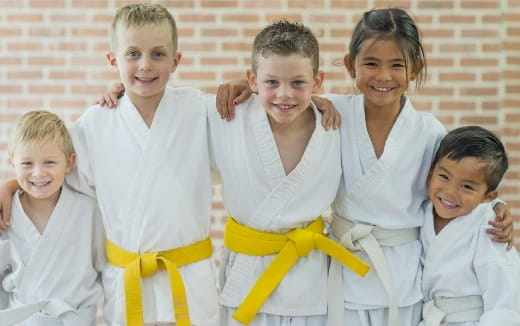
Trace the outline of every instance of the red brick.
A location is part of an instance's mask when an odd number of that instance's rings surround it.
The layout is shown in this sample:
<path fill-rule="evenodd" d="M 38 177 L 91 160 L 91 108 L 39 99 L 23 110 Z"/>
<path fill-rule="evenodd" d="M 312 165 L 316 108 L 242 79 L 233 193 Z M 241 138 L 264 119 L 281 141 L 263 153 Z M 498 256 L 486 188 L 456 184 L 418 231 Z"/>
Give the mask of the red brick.
<path fill-rule="evenodd" d="M 17 71 L 9 71 L 7 74 L 8 79 L 41 79 L 43 75 L 41 71 L 36 71 L 32 70 L 26 71 L 19 70 Z"/>
<path fill-rule="evenodd" d="M 223 44 L 223 50 L 228 51 L 243 51 L 250 52 L 252 48 L 252 43 L 244 43 L 236 42 L 230 43 L 226 42 L 224 43 Z"/>
<path fill-rule="evenodd" d="M 65 6 L 65 0 L 30 0 L 29 5 L 30 3 L 30 7 L 37 8 L 64 8 Z"/>
<path fill-rule="evenodd" d="M 18 94 L 22 93 L 22 87 L 17 85 L 4 85 L 0 84 L 0 94 L 10 94 L 8 95 Z"/>
<path fill-rule="evenodd" d="M 485 1 L 479 0 L 481 1 L 473 1 L 463 0 L 465 1 L 461 1 L 460 6 L 461 4 L 461 8 L 474 10 L 479 9 L 495 9 L 499 8 L 500 2 L 495 0 Z"/>
<path fill-rule="evenodd" d="M 14 37 L 18 37 L 22 36 L 22 29 L 18 28 L 0 28 L 0 37 L 4 38 L 5 37 L 9 37 L 13 36 Z"/>
<path fill-rule="evenodd" d="M 456 81 L 465 81 L 463 82 L 471 81 L 475 81 L 477 76 L 473 73 L 465 73 L 455 72 L 453 73 L 440 73 L 439 75 L 441 83 L 443 81 L 451 82 Z"/>
<path fill-rule="evenodd" d="M 43 43 L 39 42 L 9 42 L 7 45 L 8 50 L 11 51 L 15 51 L 20 52 L 20 51 L 24 52 L 33 51 L 42 51 L 43 49 Z"/>
<path fill-rule="evenodd" d="M 86 21 L 86 16 L 83 14 L 54 14 L 49 16 L 49 18 L 51 22 L 56 23 L 81 23 Z"/>
<path fill-rule="evenodd" d="M 74 94 L 88 94 L 92 95 L 99 96 L 99 94 L 104 94 L 104 92 L 106 92 L 107 87 L 105 86 L 84 85 L 83 85 L 81 86 L 72 86 L 71 89 L 71 93 Z"/>
<path fill-rule="evenodd" d="M 231 80 L 242 79 L 246 77 L 246 74 L 245 69 L 242 71 L 225 71 L 222 75 L 222 79 L 225 80 Z"/>
<path fill-rule="evenodd" d="M 497 88 L 485 87 L 469 87 L 467 88 L 462 88 L 460 89 L 460 93 L 461 95 L 470 96 L 485 96 L 498 95 L 498 90 Z"/>
<path fill-rule="evenodd" d="M 41 100 L 36 100 L 16 99 L 17 100 L 12 99 L 7 101 L 7 105 L 9 108 L 18 109 L 32 109 L 30 110 L 40 109 L 44 107 L 44 102 Z"/>
<path fill-rule="evenodd" d="M 520 51 L 520 42 L 510 42 L 506 41 L 505 43 L 504 41 L 504 46 L 505 50 L 516 51 Z"/>
<path fill-rule="evenodd" d="M 498 64 L 498 60 L 493 58 L 488 59 L 486 58 L 468 58 L 464 59 L 465 58 L 461 59 L 461 65 L 464 66 L 473 66 L 471 67 L 480 66 L 497 66 Z"/>
<path fill-rule="evenodd" d="M 422 30 L 422 34 L 424 38 L 450 38 L 454 37 L 454 30 L 452 29 L 438 29 L 430 30 L 426 29 L 428 30 Z"/>
<path fill-rule="evenodd" d="M 347 1 L 343 0 L 332 0 L 331 3 L 331 8 L 338 8 L 359 9 L 365 9 L 369 7 L 367 1 L 365 0 L 351 0 Z"/>
<path fill-rule="evenodd" d="M 73 28 L 71 31 L 72 36 L 77 37 L 108 37 L 108 27 L 106 28 Z"/>
<path fill-rule="evenodd" d="M 197 51 L 208 52 L 215 51 L 216 49 L 216 44 L 214 43 L 199 43 L 201 42 L 195 43 L 185 43 L 183 42 L 179 44 L 179 50 L 184 51 Z"/>
<path fill-rule="evenodd" d="M 309 8 L 320 8 L 324 7 L 324 0 L 307 0 L 303 1 L 299 0 L 288 0 L 288 7 L 291 8 L 296 8 L 300 9 Z"/>
<path fill-rule="evenodd" d="M 502 45 L 497 43 L 491 43 L 487 44 L 483 44 L 482 49 L 485 52 L 498 52 L 502 50 Z"/>
<path fill-rule="evenodd" d="M 470 30 L 462 30 L 461 32 L 461 36 L 465 38 L 479 38 L 477 39 L 484 38 L 497 38 L 498 36 L 498 31 L 494 30 L 486 30 L 472 29 Z"/>
<path fill-rule="evenodd" d="M 53 27 L 55 28 L 48 28 L 39 27 L 35 28 L 30 28 L 29 31 L 29 36 L 36 37 L 61 37 L 65 36 L 65 29 L 63 28 Z"/>
<path fill-rule="evenodd" d="M 215 22 L 216 16 L 214 15 L 208 15 L 200 14 L 202 15 L 190 14 L 181 14 L 179 17 L 179 22 L 197 22 L 202 23 Z"/>
<path fill-rule="evenodd" d="M 476 50 L 476 44 L 462 44 L 456 43 L 458 44 L 440 44 L 440 51 L 443 52 L 463 52 L 474 53 Z"/>
<path fill-rule="evenodd" d="M 479 115 L 481 116 L 465 116 L 461 118 L 461 123 L 463 124 L 486 125 L 495 125 L 497 122 L 497 117 L 493 116 L 485 116 Z"/>
<path fill-rule="evenodd" d="M 24 3 L 22 1 L 4 0 L 0 0 L 0 8 L 20 8 L 24 7 Z"/>
<path fill-rule="evenodd" d="M 476 17 L 475 16 L 465 15 L 440 15 L 439 18 L 439 22 L 442 23 L 449 23 L 466 24 L 475 23 L 476 19 Z"/>
<path fill-rule="evenodd" d="M 195 6 L 195 1 L 191 0 L 164 0 L 160 1 L 161 6 L 162 5 L 166 8 L 170 8 L 173 12 L 173 8 L 177 9 L 180 8 L 194 8 Z"/>
<path fill-rule="evenodd" d="M 281 13 L 277 14 L 267 14 L 266 17 L 266 21 L 268 22 L 272 22 L 282 20 L 288 20 L 294 22 L 301 22 L 302 20 L 302 16 L 298 14 L 286 13 L 287 14 Z"/>
<path fill-rule="evenodd" d="M 184 71 L 178 73 L 179 77 L 184 80 L 215 80 L 216 76 L 214 72 L 188 72 Z"/>
<path fill-rule="evenodd" d="M 84 51 L 88 48 L 85 42 L 61 42 L 59 43 L 53 43 L 49 44 L 49 49 L 53 51 L 73 52 L 78 51 Z"/>
<path fill-rule="evenodd" d="M 503 20 L 503 19 L 502 15 L 486 15 L 482 17 L 482 21 L 487 24 L 493 24 L 493 23 L 497 24 L 502 22 Z"/>
<path fill-rule="evenodd" d="M 237 7 L 237 1 L 229 0 L 201 0 L 201 7 L 204 8 L 233 8 Z"/>
<path fill-rule="evenodd" d="M 309 16 L 309 21 L 311 24 L 324 23 L 346 23 L 346 17 L 343 15 L 334 15 L 328 14 L 330 15 L 313 15 Z"/>
<path fill-rule="evenodd" d="M 498 81 L 501 79 L 502 75 L 501 73 L 493 72 L 484 72 L 482 75 L 482 80 L 485 81 Z"/>
<path fill-rule="evenodd" d="M 65 89 L 65 86 L 51 85 L 29 85 L 28 90 L 29 94 L 60 94 L 64 93 Z"/>
<path fill-rule="evenodd" d="M 418 93 L 422 95 L 436 96 L 451 95 L 454 93 L 452 88 L 432 87 L 423 87 L 418 90 Z"/>
<path fill-rule="evenodd" d="M 202 29 L 201 34 L 204 37 L 231 37 L 236 36 L 238 35 L 238 31 L 237 29 L 223 28 L 213 28 L 209 29 Z"/>
<path fill-rule="evenodd" d="M 375 3 L 375 8 L 385 8 L 392 7 L 403 8 L 407 9 L 411 7 L 411 2 L 413 1 L 407 0 L 376 0 Z"/>
<path fill-rule="evenodd" d="M 506 94 L 516 95 L 520 94 L 520 85 L 506 85 Z"/>
<path fill-rule="evenodd" d="M 41 14 L 31 14 L 22 13 L 18 14 L 11 14 L 7 15 L 7 20 L 10 22 L 20 22 L 25 23 L 42 22 L 43 20 L 43 15 Z M 15 2 L 17 1 L 7 0 L 7 1 L 11 2 Z"/>
<path fill-rule="evenodd" d="M 75 8 L 107 8 L 108 6 L 108 1 L 106 0 L 72 0 L 72 7 Z"/>
<path fill-rule="evenodd" d="M 274 8 L 279 9 L 282 5 L 281 0 L 265 0 L 261 1 L 248 1 L 244 3 L 244 7 L 246 10 L 258 8 Z"/>
<path fill-rule="evenodd" d="M 255 23 L 260 21 L 259 15 L 246 13 L 248 14 L 241 15 L 235 14 L 224 14 L 222 17 L 222 21 L 227 23 L 230 22 L 244 22 Z"/>
<path fill-rule="evenodd" d="M 454 8 L 454 5 L 455 1 L 443 1 L 439 0 L 435 1 L 429 1 L 423 0 L 425 1 L 420 0 L 422 1 L 418 1 L 418 8 L 423 9 L 450 9 Z"/>
<path fill-rule="evenodd" d="M 465 102 L 459 101 L 441 101 L 439 104 L 439 109 L 442 110 L 452 111 L 465 110 L 463 111 L 471 110 L 475 110 L 476 108 L 476 103 L 472 101 Z"/>
<path fill-rule="evenodd" d="M 59 109 L 83 109 L 88 107 L 94 104 L 95 103 L 88 103 L 84 100 L 73 99 L 69 100 L 61 99 L 52 99 L 49 106 L 52 108 Z"/>
<path fill-rule="evenodd" d="M 76 80 L 80 79 L 81 80 L 85 79 L 86 75 L 86 71 L 51 71 L 49 74 L 49 78 L 54 79 Z"/>
<path fill-rule="evenodd" d="M 213 65 L 217 66 L 224 65 L 238 65 L 238 61 L 236 58 L 226 57 L 217 57 L 213 58 L 209 57 L 202 57 L 201 60 L 201 64 L 204 65 Z"/>

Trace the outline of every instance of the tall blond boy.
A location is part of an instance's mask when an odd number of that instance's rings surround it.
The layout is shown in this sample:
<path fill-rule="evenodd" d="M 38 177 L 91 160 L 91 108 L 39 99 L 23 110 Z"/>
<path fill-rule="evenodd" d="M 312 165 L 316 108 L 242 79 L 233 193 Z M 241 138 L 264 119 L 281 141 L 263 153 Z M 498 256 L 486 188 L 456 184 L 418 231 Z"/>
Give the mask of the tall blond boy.
<path fill-rule="evenodd" d="M 105 264 L 103 230 L 96 201 L 63 185 L 66 174 L 70 172 L 74 164 L 75 156 L 71 139 L 63 121 L 57 115 L 44 111 L 34 111 L 26 114 L 19 120 L 8 148 L 10 163 L 15 170 L 20 189 L 13 196 L 11 227 L 0 236 L 0 261 L 4 274 L 0 279 L 0 290 L 7 299 L 0 308 L 0 325 L 96 325 L 96 306 L 102 295 L 100 273 Z"/>

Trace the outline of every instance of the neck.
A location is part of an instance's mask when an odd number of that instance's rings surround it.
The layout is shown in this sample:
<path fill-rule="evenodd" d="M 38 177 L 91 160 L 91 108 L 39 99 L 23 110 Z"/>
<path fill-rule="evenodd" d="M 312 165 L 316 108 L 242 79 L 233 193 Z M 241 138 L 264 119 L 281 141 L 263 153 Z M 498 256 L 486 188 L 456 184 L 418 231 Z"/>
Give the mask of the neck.
<path fill-rule="evenodd" d="M 147 97 L 136 96 L 135 94 L 129 94 L 130 99 L 136 108 L 143 120 L 146 124 L 149 129 L 153 121 L 154 116 L 157 110 L 159 104 L 164 94 L 164 90 L 162 93 Z"/>
<path fill-rule="evenodd" d="M 370 103 L 365 103 L 365 118 L 367 122 L 380 124 L 381 123 L 386 123 L 391 122 L 393 126 L 393 124 L 397 118 L 405 102 L 404 96 L 402 100 L 396 103 L 392 103 L 391 105 L 383 106 L 382 107 L 370 105 Z"/>
<path fill-rule="evenodd" d="M 453 219 L 446 219 L 439 217 L 434 208 L 433 210 L 434 224 L 434 228 L 435 234 L 437 234 Z"/>
<path fill-rule="evenodd" d="M 48 198 L 42 199 L 38 199 L 31 196 L 27 193 L 23 192 L 21 195 L 20 200 L 22 207 L 25 213 L 33 223 L 39 232 L 43 233 L 49 219 L 57 203 L 61 193 L 61 187 L 55 194 Z"/>

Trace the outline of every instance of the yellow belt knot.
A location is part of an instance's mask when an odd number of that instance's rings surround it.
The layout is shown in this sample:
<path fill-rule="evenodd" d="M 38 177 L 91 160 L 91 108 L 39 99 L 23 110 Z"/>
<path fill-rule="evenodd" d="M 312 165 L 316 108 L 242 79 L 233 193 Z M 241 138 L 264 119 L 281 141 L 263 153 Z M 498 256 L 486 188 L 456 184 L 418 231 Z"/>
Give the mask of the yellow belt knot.
<path fill-rule="evenodd" d="M 159 266 L 156 252 L 151 252 L 153 253 L 145 253 L 140 255 L 139 260 L 140 258 L 140 264 L 141 275 L 144 279 L 154 274 L 159 268 Z"/>
<path fill-rule="evenodd" d="M 264 303 L 291 268 L 300 258 L 308 255 L 313 249 L 317 249 L 337 260 L 359 275 L 364 277 L 368 271 L 370 267 L 342 246 L 323 235 L 324 223 L 321 216 L 305 228 L 296 228 L 284 234 L 272 233 L 255 230 L 239 224 L 232 217 L 228 218 L 224 235 L 224 244 L 232 251 L 248 255 L 259 256 L 276 255 L 256 282 L 233 316 L 238 321 L 247 325 L 251 322 Z"/>
<path fill-rule="evenodd" d="M 288 236 L 293 242 L 296 248 L 299 257 L 304 257 L 308 255 L 312 250 L 316 248 L 314 237 L 314 232 L 307 231 L 302 229 L 295 229 L 293 234 Z"/>
<path fill-rule="evenodd" d="M 191 326 L 184 283 L 178 267 L 190 264 L 205 259 L 211 258 L 212 254 L 212 247 L 210 238 L 182 247 L 166 251 L 158 252 L 148 252 L 139 254 L 127 251 L 106 240 L 106 247 L 107 261 L 110 264 L 124 269 L 124 275 L 126 310 L 126 317 L 127 325 L 136 326 L 142 326 L 144 323 L 141 290 L 141 283 L 140 279 L 152 276 L 156 272 L 160 269 L 167 271 L 170 283 L 175 322 L 177 326 Z"/>

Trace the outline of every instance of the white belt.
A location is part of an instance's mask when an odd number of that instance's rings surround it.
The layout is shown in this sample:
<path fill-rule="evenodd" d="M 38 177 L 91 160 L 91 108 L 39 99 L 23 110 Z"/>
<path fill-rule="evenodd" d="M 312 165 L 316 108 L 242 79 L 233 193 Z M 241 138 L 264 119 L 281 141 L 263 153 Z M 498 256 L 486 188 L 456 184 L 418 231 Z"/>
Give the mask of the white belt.
<path fill-rule="evenodd" d="M 425 326 L 445 326 L 449 322 L 474 322 L 478 321 L 483 313 L 483 301 L 481 295 L 472 295 L 470 296 L 447 298 L 449 297 L 443 297 L 424 303 L 423 308 L 423 321 Z"/>
<path fill-rule="evenodd" d="M 96 305 L 94 305 L 77 310 L 73 308 L 68 304 L 61 300 L 46 300 L 35 303 L 24 304 L 0 311 L 0 326 L 8 326 L 19 323 L 27 319 L 40 312 L 40 311 L 52 318 L 60 319 L 65 326 L 90 326 L 95 318 Z"/>
<path fill-rule="evenodd" d="M 343 246 L 352 251 L 358 251 L 363 250 L 371 260 L 374 269 L 387 293 L 389 305 L 389 326 L 399 326 L 399 316 L 393 289 L 392 285 L 392 281 L 387 262 L 380 246 L 397 246 L 419 239 L 419 228 L 397 229 L 384 229 L 373 225 L 356 223 L 352 222 L 333 214 L 331 226 L 331 231 L 335 238 L 337 238 Z M 328 325 L 332 326 L 343 325 L 344 303 L 343 292 L 342 265 L 333 259 L 330 266 L 328 285 Z"/>

